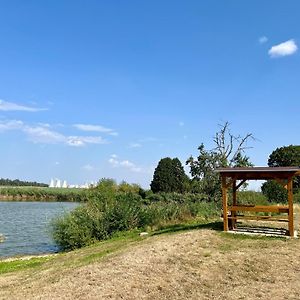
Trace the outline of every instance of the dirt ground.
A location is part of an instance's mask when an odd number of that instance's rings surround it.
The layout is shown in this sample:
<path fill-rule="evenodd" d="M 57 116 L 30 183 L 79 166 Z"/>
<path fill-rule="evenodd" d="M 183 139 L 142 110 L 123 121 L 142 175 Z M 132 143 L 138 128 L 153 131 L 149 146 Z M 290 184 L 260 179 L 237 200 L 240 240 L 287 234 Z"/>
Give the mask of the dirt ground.
<path fill-rule="evenodd" d="M 300 239 L 275 239 L 245 238 L 208 229 L 200 229 L 186 232 L 151 237 L 121 252 L 109 255 L 99 261 L 85 266 L 72 268 L 65 268 L 59 271 L 54 268 L 47 268 L 43 270 L 29 271 L 10 274 L 0 276 L 0 299 L 300 299 Z"/>

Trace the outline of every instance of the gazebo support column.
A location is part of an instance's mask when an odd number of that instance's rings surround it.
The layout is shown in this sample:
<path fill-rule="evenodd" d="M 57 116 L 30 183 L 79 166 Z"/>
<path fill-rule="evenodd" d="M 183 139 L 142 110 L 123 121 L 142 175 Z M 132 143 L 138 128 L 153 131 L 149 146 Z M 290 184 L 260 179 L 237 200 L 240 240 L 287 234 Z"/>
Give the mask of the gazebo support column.
<path fill-rule="evenodd" d="M 292 237 L 294 237 L 294 230 L 293 205 L 293 183 L 292 178 L 288 178 L 287 188 L 288 194 L 288 201 L 289 211 L 288 215 L 289 221 L 289 235 Z"/>
<path fill-rule="evenodd" d="M 222 193 L 223 211 L 223 217 L 224 231 L 228 231 L 228 199 L 227 190 L 226 177 L 224 176 L 222 176 Z"/>
<path fill-rule="evenodd" d="M 237 204 L 237 191 L 236 180 L 233 180 L 232 186 L 233 198 L 233 203 L 232 201 L 233 206 L 236 206 Z M 231 212 L 231 217 L 234 217 L 231 219 L 232 229 L 235 229 L 236 227 L 236 221 L 235 216 L 236 218 L 236 212 L 234 211 Z"/>

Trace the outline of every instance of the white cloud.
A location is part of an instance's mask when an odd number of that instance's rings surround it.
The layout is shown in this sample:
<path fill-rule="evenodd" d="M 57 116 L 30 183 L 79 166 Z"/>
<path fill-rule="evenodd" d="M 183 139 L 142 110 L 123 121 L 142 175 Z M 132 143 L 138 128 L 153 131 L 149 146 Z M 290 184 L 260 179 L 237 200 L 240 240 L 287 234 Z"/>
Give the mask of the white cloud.
<path fill-rule="evenodd" d="M 91 171 L 95 170 L 95 167 L 89 164 L 87 164 L 83 166 L 82 169 L 86 171 Z"/>
<path fill-rule="evenodd" d="M 135 166 L 134 163 L 131 162 L 127 160 L 123 160 L 125 161 L 122 161 L 121 160 L 120 165 L 125 167 L 128 168 L 133 168 Z"/>
<path fill-rule="evenodd" d="M 108 161 L 113 167 L 118 167 L 120 163 L 119 162 L 116 158 L 111 157 Z"/>
<path fill-rule="evenodd" d="M 268 53 L 272 58 L 286 56 L 294 54 L 297 50 L 298 48 L 294 40 L 292 39 L 290 40 L 289 40 L 280 44 L 271 47 L 271 48 L 268 52 Z"/>
<path fill-rule="evenodd" d="M 21 129 L 28 135 L 29 140 L 35 143 L 54 144 L 60 143 L 64 143 L 65 141 L 65 137 L 64 135 L 57 132 L 51 130 L 45 127 L 38 126 L 34 127 L 29 126 L 25 126 Z"/>
<path fill-rule="evenodd" d="M 265 36 L 261 36 L 258 41 L 259 41 L 260 44 L 264 44 L 264 43 L 268 42 L 268 38 Z"/>
<path fill-rule="evenodd" d="M 139 148 L 143 146 L 139 143 L 130 143 L 129 146 L 129 148 Z"/>
<path fill-rule="evenodd" d="M 113 166 L 111 167 L 118 168 L 116 167 L 126 169 L 130 171 L 138 173 L 144 172 L 146 171 L 132 162 L 128 160 L 119 160 L 115 157 L 114 157 L 110 156 L 112 157 L 107 161 Z"/>
<path fill-rule="evenodd" d="M 84 146 L 87 144 L 107 144 L 108 142 L 101 137 L 99 136 L 69 136 L 66 138 L 66 142 L 69 146 L 73 146 L 78 147 Z"/>
<path fill-rule="evenodd" d="M 50 129 L 51 126 L 48 124 L 40 124 L 36 126 L 28 125 L 21 121 L 15 120 L 8 120 L 6 121 L 0 121 L 0 132 L 11 130 L 18 130 L 26 134 L 29 140 L 35 143 L 50 144 L 65 144 L 71 146 L 80 147 L 85 146 L 88 144 L 107 144 L 108 142 L 100 136 L 68 136 L 58 132 Z"/>
<path fill-rule="evenodd" d="M 0 100 L 0 111 L 18 111 L 35 112 L 39 111 L 48 110 L 44 108 L 38 108 L 21 105 L 15 103 L 2 100 Z"/>
<path fill-rule="evenodd" d="M 108 128 L 107 128 L 103 126 L 99 125 L 83 124 L 75 124 L 72 126 L 78 129 L 78 130 L 92 132 L 97 132 L 106 133 L 113 136 L 117 136 L 119 134 L 112 129 Z"/>
<path fill-rule="evenodd" d="M 0 122 L 0 131 L 14 130 L 21 129 L 24 125 L 25 124 L 21 121 L 15 120 L 11 120 L 7 121 L 4 121 Z"/>

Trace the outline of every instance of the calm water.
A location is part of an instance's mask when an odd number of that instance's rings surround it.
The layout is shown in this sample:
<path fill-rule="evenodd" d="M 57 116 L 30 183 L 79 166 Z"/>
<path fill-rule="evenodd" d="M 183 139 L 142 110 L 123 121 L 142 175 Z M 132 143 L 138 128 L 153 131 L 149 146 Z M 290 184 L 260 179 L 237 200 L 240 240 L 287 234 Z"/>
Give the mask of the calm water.
<path fill-rule="evenodd" d="M 4 235 L 5 239 L 3 243 L 0 243 L 0 257 L 28 254 L 38 254 L 52 252 L 56 252 L 58 249 L 51 237 L 50 223 L 53 218 L 75 208 L 79 204 L 75 203 L 49 202 L 0 202 L 0 234 Z"/>

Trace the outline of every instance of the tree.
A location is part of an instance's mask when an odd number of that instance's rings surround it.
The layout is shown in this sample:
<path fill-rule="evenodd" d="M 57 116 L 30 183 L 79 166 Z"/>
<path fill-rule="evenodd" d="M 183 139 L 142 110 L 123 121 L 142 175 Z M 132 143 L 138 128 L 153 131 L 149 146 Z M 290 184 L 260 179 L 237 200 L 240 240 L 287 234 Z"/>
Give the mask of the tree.
<path fill-rule="evenodd" d="M 192 176 L 192 188 L 198 186 L 197 190 L 208 195 L 212 200 L 219 201 L 220 197 L 220 177 L 215 171 L 216 168 L 221 167 L 240 167 L 253 166 L 249 158 L 244 152 L 251 147 L 246 146 L 249 140 L 254 140 L 252 133 L 248 133 L 244 136 L 236 135 L 238 136 L 233 135 L 230 130 L 230 126 L 229 122 L 220 125 L 220 130 L 215 135 L 213 141 L 216 147 L 211 150 L 206 150 L 203 142 L 198 148 L 200 153 L 196 159 L 192 155 L 185 163 L 190 166 L 190 172 Z"/>
<path fill-rule="evenodd" d="M 296 166 L 300 166 L 300 145 L 290 145 L 288 146 L 284 146 L 276 149 L 269 155 L 268 164 L 269 167 L 275 167 Z M 285 189 L 281 185 L 274 181 L 268 180 L 263 184 L 261 188 L 263 193 L 270 201 L 281 202 L 287 200 L 287 193 Z M 299 190 L 300 186 L 300 175 L 293 179 L 293 185 L 294 191 Z"/>
<path fill-rule="evenodd" d="M 290 146 L 285 146 L 278 148 L 271 153 L 268 160 L 268 166 L 273 167 L 297 166 L 300 166 L 300 145 L 288 145 Z M 296 189 L 300 188 L 300 175 L 293 180 L 294 188 Z"/>
<path fill-rule="evenodd" d="M 185 173 L 182 165 L 179 159 L 177 158 L 172 159 L 167 157 L 160 160 L 155 170 L 151 184 L 151 189 L 154 193 L 161 192 L 176 192 L 181 193 L 185 192 L 188 180 L 188 176 Z"/>
<path fill-rule="evenodd" d="M 275 181 L 273 180 L 269 180 L 265 182 L 264 182 L 262 186 L 261 187 L 262 193 L 267 197 L 269 201 L 277 203 L 281 203 L 287 201 L 288 197 L 288 195 L 287 190 Z"/>

